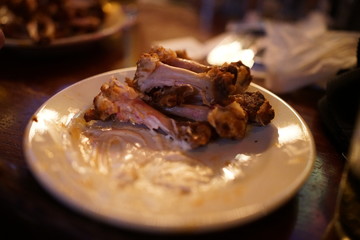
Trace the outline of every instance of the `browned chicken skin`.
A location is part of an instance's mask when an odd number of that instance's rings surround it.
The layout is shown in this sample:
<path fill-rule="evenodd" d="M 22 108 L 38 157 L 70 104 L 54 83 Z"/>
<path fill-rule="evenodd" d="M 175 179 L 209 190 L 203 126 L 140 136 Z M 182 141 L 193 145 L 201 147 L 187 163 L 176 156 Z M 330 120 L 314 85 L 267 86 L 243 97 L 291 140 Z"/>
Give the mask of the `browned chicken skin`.
<path fill-rule="evenodd" d="M 139 93 L 127 85 L 118 81 L 117 79 L 113 78 L 109 82 L 102 85 L 101 91 L 94 99 L 93 103 L 94 107 L 90 109 L 84 114 L 84 118 L 86 121 L 97 120 L 105 121 L 110 119 L 114 119 L 121 122 L 129 122 L 135 124 L 143 125 L 153 130 L 160 130 L 179 142 L 184 149 L 195 148 L 206 144 L 211 140 L 213 133 L 211 126 L 206 122 L 176 121 L 153 108 L 141 99 Z"/>
<path fill-rule="evenodd" d="M 194 93 L 197 97 L 199 104 L 212 105 L 210 104 L 220 103 L 230 95 L 240 93 L 245 91 L 249 85 L 252 79 L 250 73 L 250 69 L 241 62 L 237 62 L 228 64 L 226 63 L 221 66 L 206 66 L 191 60 L 178 58 L 176 52 L 159 47 L 155 47 L 150 52 L 142 54 L 137 63 L 137 68 L 134 79 L 129 84 L 139 91 L 148 94 L 155 88 L 174 87 L 178 87 L 186 85 L 191 85 L 195 91 Z"/>
<path fill-rule="evenodd" d="M 243 138 L 245 134 L 248 121 L 248 114 L 244 110 L 238 103 L 234 101 L 230 104 L 224 107 L 217 105 L 208 115 L 208 120 L 211 125 L 215 128 L 220 137 L 225 138 L 235 139 L 239 139 Z"/>
<path fill-rule="evenodd" d="M 180 142 L 185 149 L 190 149 L 205 145 L 217 138 L 242 139 L 245 135 L 248 124 L 253 124 L 263 126 L 269 124 L 275 115 L 274 111 L 269 102 L 260 92 L 250 92 L 246 91 L 252 79 L 249 68 L 239 62 L 227 64 L 220 66 L 206 66 L 188 59 L 179 58 L 176 52 L 159 47 L 155 47 L 149 52 L 142 55 L 138 62 L 134 79 L 127 79 L 124 84 L 114 79 L 102 86 L 99 95 L 94 98 L 94 108 L 85 113 L 85 120 L 88 121 L 96 119 L 105 120 L 115 116 L 117 121 L 126 121 L 147 126 L 150 129 L 158 129 Z"/>
<path fill-rule="evenodd" d="M 258 124 L 259 125 L 263 126 L 269 124 L 274 117 L 275 115 L 274 111 L 268 100 L 258 91 L 254 92 L 245 92 L 241 94 L 233 95 L 229 97 L 232 100 L 240 104 L 244 109 L 247 113 L 249 118 L 249 122 Z"/>

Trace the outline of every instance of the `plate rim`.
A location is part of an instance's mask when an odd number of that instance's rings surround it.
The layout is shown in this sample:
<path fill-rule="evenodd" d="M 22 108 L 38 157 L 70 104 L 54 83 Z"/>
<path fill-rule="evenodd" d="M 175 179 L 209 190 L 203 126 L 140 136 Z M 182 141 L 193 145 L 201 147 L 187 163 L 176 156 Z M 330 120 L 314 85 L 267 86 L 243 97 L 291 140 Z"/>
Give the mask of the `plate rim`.
<path fill-rule="evenodd" d="M 189 232 L 210 232 L 246 224 L 259 219 L 273 212 L 292 198 L 306 182 L 311 174 L 316 161 L 316 147 L 314 138 L 308 125 L 298 112 L 291 106 L 278 96 L 267 89 L 255 83 L 251 83 L 251 85 L 262 92 L 270 95 L 291 111 L 299 122 L 305 131 L 304 132 L 309 140 L 309 156 L 306 164 L 300 175 L 296 177 L 295 187 L 288 189 L 278 196 L 279 198 L 266 203 L 266 207 L 262 207 L 262 211 L 253 213 L 242 218 L 235 218 L 234 214 L 230 214 L 226 221 L 220 222 L 213 222 L 201 227 L 197 226 L 195 228 L 180 226 L 174 226 L 138 223 L 132 222 L 112 216 L 107 216 L 82 205 L 67 196 L 63 196 L 59 190 L 55 189 L 46 181 L 46 177 L 39 173 L 35 166 L 32 162 L 37 159 L 33 155 L 30 147 L 29 132 L 32 125 L 32 120 L 34 116 L 48 105 L 49 101 L 52 100 L 70 89 L 75 87 L 80 84 L 104 76 L 124 72 L 135 71 L 137 67 L 129 67 L 109 71 L 97 74 L 86 78 L 68 86 L 53 95 L 44 102 L 31 116 L 26 126 L 23 137 L 23 150 L 26 162 L 30 169 L 32 174 L 44 189 L 57 200 L 74 211 L 93 218 L 118 227 L 125 227 L 131 229 L 157 233 L 162 232 L 166 233 Z M 233 210 L 239 210 L 239 207 Z"/>

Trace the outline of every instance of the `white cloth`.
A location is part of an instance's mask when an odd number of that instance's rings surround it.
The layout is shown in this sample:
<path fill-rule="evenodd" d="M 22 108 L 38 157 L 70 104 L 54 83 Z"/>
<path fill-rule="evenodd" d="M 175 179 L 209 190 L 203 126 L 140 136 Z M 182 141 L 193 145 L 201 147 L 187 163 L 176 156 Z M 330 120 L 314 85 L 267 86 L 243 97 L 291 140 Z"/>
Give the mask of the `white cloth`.
<path fill-rule="evenodd" d="M 329 31 L 326 28 L 326 20 L 324 16 L 318 13 L 312 13 L 308 18 L 296 23 L 288 23 L 269 21 L 265 23 L 266 38 L 265 45 L 266 49 L 263 60 L 267 70 L 265 82 L 265 87 L 276 93 L 284 93 L 289 92 L 310 84 L 322 84 L 333 77 L 340 69 L 344 69 L 352 67 L 356 64 L 356 49 L 358 40 L 360 34 L 356 33 Z"/>

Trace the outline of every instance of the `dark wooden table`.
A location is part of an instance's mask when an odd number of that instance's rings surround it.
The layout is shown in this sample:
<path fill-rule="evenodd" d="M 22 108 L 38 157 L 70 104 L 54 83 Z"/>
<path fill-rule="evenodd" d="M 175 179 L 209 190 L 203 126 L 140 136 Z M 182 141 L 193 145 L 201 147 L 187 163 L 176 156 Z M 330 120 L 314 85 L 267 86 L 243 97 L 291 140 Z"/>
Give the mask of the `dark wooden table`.
<path fill-rule="evenodd" d="M 316 145 L 316 160 L 312 174 L 298 193 L 287 203 L 269 215 L 250 224 L 212 233 L 197 235 L 160 235 L 143 233 L 110 226 L 74 212 L 60 203 L 41 187 L 30 171 L 25 161 L 22 146 L 23 135 L 26 125 L 34 112 L 48 99 L 53 95 L 68 86 L 87 77 L 107 71 L 135 65 L 136 60 L 140 53 L 148 49 L 153 41 L 190 35 L 202 41 L 212 36 L 215 32 L 206 32 L 202 30 L 196 9 L 185 9 L 181 5 L 169 7 L 139 4 L 138 21 L 134 26 L 104 41 L 90 46 L 73 48 L 50 53 L 45 51 L 19 51 L 3 48 L 0 52 L 0 222 L 0 239 L 7 239 L 24 235 L 29 239 L 145 239 L 150 237 L 165 238 L 186 238 L 232 239 L 320 239 L 334 212 L 336 197 L 344 162 L 341 152 L 328 135 L 321 120 L 317 106 L 319 99 L 326 93 L 322 90 L 311 86 L 280 96 L 302 116 L 312 131 Z"/>

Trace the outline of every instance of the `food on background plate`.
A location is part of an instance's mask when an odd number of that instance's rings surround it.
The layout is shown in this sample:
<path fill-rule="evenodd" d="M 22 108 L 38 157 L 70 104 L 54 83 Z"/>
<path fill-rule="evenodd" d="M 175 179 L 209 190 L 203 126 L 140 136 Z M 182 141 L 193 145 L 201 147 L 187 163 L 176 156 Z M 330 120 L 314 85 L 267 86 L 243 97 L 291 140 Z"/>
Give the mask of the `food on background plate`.
<path fill-rule="evenodd" d="M 3 30 L 7 38 L 18 39 L 31 39 L 35 44 L 44 45 L 50 44 L 54 39 L 63 38 L 96 31 L 100 27 L 104 20 L 105 15 L 102 7 L 104 1 L 100 0 L 14 0 L 0 0 L 0 26 Z"/>
<path fill-rule="evenodd" d="M 134 78 L 122 82 L 114 78 L 103 84 L 100 92 L 94 99 L 92 108 L 84 114 L 85 121 L 97 120 L 106 121 L 111 120 L 143 125 L 152 130 L 158 130 L 168 136 L 184 149 L 193 149 L 205 145 L 218 138 L 241 139 L 245 137 L 248 124 L 253 124 L 263 126 L 269 124 L 274 117 L 275 113 L 269 102 L 259 91 L 253 92 L 246 91 L 252 80 L 250 69 L 241 62 L 225 63 L 221 66 L 208 66 L 186 58 L 186 54 L 158 46 L 152 48 L 149 52 L 143 53 L 138 61 Z"/>

